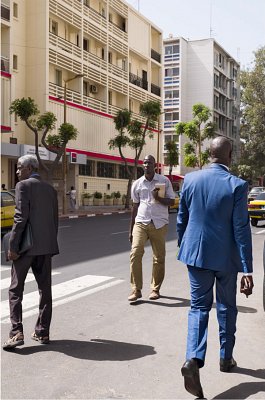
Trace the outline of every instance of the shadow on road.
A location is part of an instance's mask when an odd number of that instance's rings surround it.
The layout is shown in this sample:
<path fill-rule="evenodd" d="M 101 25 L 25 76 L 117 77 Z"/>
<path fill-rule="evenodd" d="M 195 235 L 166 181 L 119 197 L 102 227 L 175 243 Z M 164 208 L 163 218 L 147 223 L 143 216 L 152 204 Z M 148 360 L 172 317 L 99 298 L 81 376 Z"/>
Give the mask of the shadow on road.
<path fill-rule="evenodd" d="M 66 354 L 68 356 L 80 359 L 99 361 L 125 361 L 137 359 L 147 356 L 157 354 L 153 346 L 144 345 L 101 339 L 92 339 L 89 341 L 66 340 L 52 340 L 49 345 L 41 345 L 12 349 L 12 353 L 25 356 L 41 352 L 58 352 Z"/>
<path fill-rule="evenodd" d="M 223 392 L 214 397 L 213 399 L 246 399 L 251 396 L 258 393 L 262 393 L 265 392 L 265 382 L 244 382 L 246 383 L 242 383 Z"/>
<path fill-rule="evenodd" d="M 190 300 L 188 299 L 180 298 L 176 297 L 172 297 L 161 295 L 160 300 L 166 299 L 170 300 L 174 300 L 174 302 L 170 303 L 169 302 L 146 300 L 139 300 L 130 303 L 131 306 L 135 306 L 139 305 L 148 304 L 156 306 L 169 307 L 190 307 Z M 258 309 L 247 307 L 241 306 L 237 306 L 238 310 L 238 312 L 245 313 L 256 313 Z M 216 309 L 216 304 L 214 303 L 212 307 Z"/>

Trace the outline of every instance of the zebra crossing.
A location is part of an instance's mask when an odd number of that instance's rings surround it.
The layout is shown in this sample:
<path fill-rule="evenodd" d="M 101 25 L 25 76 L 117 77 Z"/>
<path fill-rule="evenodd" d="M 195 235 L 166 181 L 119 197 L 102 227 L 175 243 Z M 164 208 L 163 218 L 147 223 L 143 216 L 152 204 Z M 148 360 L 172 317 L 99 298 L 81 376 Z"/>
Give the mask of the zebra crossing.
<path fill-rule="evenodd" d="M 85 276 L 78 277 L 58 283 L 52 284 L 53 308 L 70 302 L 106 289 L 124 282 L 122 280 L 107 276 L 89 275 L 83 275 Z M 24 294 L 23 299 L 23 319 L 38 314 L 38 310 L 39 294 L 36 285 L 32 292 Z M 1 323 L 4 324 L 10 323 L 9 314 L 9 304 L 8 300 L 2 300 L 1 303 Z M 1 299 L 3 299 L 2 291 L 7 290 L 10 284 L 10 276 L 2 279 L 3 272 L 11 269 L 1 266 Z M 35 279 L 33 273 L 29 272 L 25 284 L 25 290 Z M 52 276 L 60 275 L 62 272 L 53 271 Z"/>

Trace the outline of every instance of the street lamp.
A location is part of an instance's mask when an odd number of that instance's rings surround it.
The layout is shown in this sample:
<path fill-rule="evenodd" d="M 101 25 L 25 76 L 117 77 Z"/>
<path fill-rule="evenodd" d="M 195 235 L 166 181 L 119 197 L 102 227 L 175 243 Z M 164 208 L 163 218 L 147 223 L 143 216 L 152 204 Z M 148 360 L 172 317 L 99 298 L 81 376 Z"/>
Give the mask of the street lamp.
<path fill-rule="evenodd" d="M 66 185 L 67 179 L 67 167 L 66 148 L 66 144 L 65 146 L 62 158 L 62 164 L 63 184 L 63 214 L 66 214 L 66 203 L 67 205 L 66 198 L 66 193 L 67 189 Z M 63 117 L 64 124 L 66 123 L 66 119 L 67 99 L 67 83 L 68 83 L 73 80 L 78 78 L 82 78 L 85 74 L 78 74 L 71 78 L 64 80 L 64 119 Z"/>

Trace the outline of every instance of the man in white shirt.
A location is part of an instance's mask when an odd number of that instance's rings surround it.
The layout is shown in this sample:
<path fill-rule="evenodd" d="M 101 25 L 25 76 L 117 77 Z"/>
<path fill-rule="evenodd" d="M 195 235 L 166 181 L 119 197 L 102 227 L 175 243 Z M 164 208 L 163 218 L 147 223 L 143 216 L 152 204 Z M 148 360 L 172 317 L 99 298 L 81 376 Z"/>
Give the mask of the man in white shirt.
<path fill-rule="evenodd" d="M 159 292 L 165 275 L 165 239 L 167 231 L 168 219 L 168 206 L 173 205 L 175 200 L 175 195 L 171 183 L 167 177 L 155 173 L 155 158 L 149 155 L 144 158 L 143 164 L 144 170 L 144 175 L 133 183 L 131 193 L 133 204 L 129 234 L 129 239 L 132 244 L 130 256 L 131 284 L 133 290 L 131 294 L 128 298 L 129 301 L 135 301 L 143 296 L 141 292 L 143 283 L 142 274 L 142 260 L 145 244 L 149 238 L 153 251 L 153 264 L 150 300 L 157 300 L 160 296 Z M 161 192 L 165 196 L 158 196 Z"/>

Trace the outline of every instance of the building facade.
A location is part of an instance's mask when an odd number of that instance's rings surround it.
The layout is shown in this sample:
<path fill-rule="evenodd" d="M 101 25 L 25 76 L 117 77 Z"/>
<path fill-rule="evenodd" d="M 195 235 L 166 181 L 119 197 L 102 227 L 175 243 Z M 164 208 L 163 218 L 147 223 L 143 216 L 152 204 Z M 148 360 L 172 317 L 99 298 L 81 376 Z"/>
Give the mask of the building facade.
<path fill-rule="evenodd" d="M 240 143 L 239 136 L 240 118 L 239 114 L 240 100 L 239 73 L 240 66 L 213 38 L 208 39 L 189 41 L 181 37 L 175 37 L 171 36 L 163 41 L 164 52 L 163 53 L 164 68 L 163 97 L 164 118 L 163 125 L 163 141 L 164 157 L 166 153 L 165 143 L 174 139 L 178 141 L 179 155 L 179 165 L 173 168 L 173 174 L 184 175 L 192 169 L 184 166 L 184 153 L 183 146 L 187 142 L 187 138 L 181 135 L 178 139 L 175 132 L 175 126 L 179 121 L 186 122 L 192 119 L 192 106 L 197 103 L 202 103 L 210 108 L 212 112 L 212 121 L 215 122 L 217 129 L 217 135 L 228 137 L 233 143 L 233 149 L 234 157 L 237 158 L 240 153 Z M 169 168 L 165 166 L 165 174 Z"/>
<path fill-rule="evenodd" d="M 108 141 L 116 135 L 113 118 L 117 111 L 126 108 L 132 111 L 132 116 L 144 122 L 139 113 L 140 104 L 150 100 L 161 101 L 162 70 L 161 57 L 163 44 L 161 30 L 136 11 L 123 0 L 1 0 L 1 85 L 2 181 L 10 188 L 14 187 L 16 180 L 15 174 L 17 157 L 33 151 L 33 133 L 15 116 L 9 114 L 9 105 L 15 98 L 30 97 L 34 99 L 42 113 L 52 111 L 57 117 L 56 130 L 65 120 L 75 126 L 79 132 L 77 140 L 69 142 L 67 148 L 68 161 L 67 180 L 67 188 L 73 185 L 77 189 L 79 201 L 83 192 L 99 191 L 109 194 L 114 191 L 126 192 L 127 181 L 124 166 L 118 150 L 109 150 Z M 148 139 L 144 151 L 156 155 L 158 136 L 155 130 L 153 139 Z M 42 147 L 40 156 L 48 162 L 52 159 L 52 154 Z M 125 156 L 132 162 L 134 158 L 133 150 L 125 149 Z M 66 84 L 67 108 L 64 112 L 64 88 Z M 61 171 L 58 171 L 58 183 L 60 176 Z"/>

